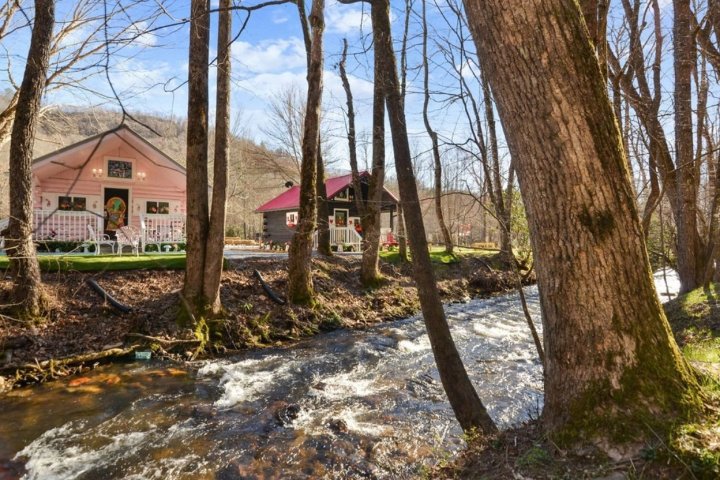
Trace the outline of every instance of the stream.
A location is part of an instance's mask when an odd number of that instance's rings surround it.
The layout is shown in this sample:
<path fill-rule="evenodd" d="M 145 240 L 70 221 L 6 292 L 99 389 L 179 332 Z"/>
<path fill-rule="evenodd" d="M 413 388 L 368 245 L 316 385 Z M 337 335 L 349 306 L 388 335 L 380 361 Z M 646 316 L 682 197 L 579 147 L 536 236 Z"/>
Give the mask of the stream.
<path fill-rule="evenodd" d="M 0 404 L 0 478 L 55 479 L 101 479 L 380 478 L 416 478 L 427 468 L 465 445 L 441 386 L 422 319 L 418 316 L 361 331 L 338 331 L 313 337 L 290 347 L 266 349 L 227 359 L 200 362 L 197 368 L 185 370 L 154 361 L 107 365 L 81 376 L 11 392 Z M 538 415 L 542 405 L 542 371 L 516 294 L 446 306 L 453 335 L 471 378 L 494 420 L 503 428 Z M 527 288 L 529 305 L 540 329 L 537 288 Z"/>

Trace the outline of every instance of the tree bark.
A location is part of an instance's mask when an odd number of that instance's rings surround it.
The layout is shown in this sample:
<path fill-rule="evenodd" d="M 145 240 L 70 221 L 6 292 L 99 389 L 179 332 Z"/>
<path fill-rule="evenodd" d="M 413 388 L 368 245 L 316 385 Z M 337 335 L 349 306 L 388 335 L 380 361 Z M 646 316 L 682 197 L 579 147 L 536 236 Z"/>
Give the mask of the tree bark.
<path fill-rule="evenodd" d="M 357 145 L 355 119 L 354 103 L 353 96 L 346 69 L 347 54 L 348 44 L 347 39 L 343 39 L 343 50 L 341 59 L 338 65 L 342 84 L 346 95 L 347 112 L 346 112 L 348 124 L 347 129 L 347 135 L 349 155 L 349 162 L 351 167 L 352 183 L 355 194 L 355 205 L 362 219 L 364 215 L 365 205 L 361 193 L 360 175 L 357 158 Z"/>
<path fill-rule="evenodd" d="M 423 28 L 422 32 L 423 44 L 423 51 L 422 55 L 423 63 L 424 96 L 423 111 L 423 120 L 427 133 L 431 140 L 431 149 L 433 158 L 434 170 L 434 206 L 439 228 L 443 239 L 446 253 L 453 254 L 453 240 L 444 218 L 444 214 L 442 208 L 442 164 L 437 133 L 433 129 L 430 122 L 428 111 L 430 101 L 429 80 L 429 64 L 427 50 L 428 37 L 426 13 L 426 2 L 422 2 L 422 20 Z"/>
<path fill-rule="evenodd" d="M 412 252 L 413 276 L 418 289 L 423 315 L 435 359 L 443 386 L 459 423 L 465 431 L 477 429 L 483 432 L 493 432 L 497 428 L 485 409 L 468 377 L 452 338 L 437 288 L 431 263 L 409 145 L 406 122 L 393 49 L 389 17 L 389 0 L 374 0 L 372 4 L 373 30 L 378 30 L 375 46 L 385 63 L 386 97 L 398 180 L 410 245 Z"/>
<path fill-rule="evenodd" d="M 403 211 L 402 204 L 402 199 L 398 205 L 397 228 L 397 233 L 398 251 L 399 257 L 402 262 L 407 262 L 409 261 L 407 245 L 407 240 L 405 224 Z"/>
<path fill-rule="evenodd" d="M 293 304 L 313 304 L 314 295 L 311 272 L 312 238 L 315 225 L 317 204 L 316 194 L 317 161 L 319 146 L 319 131 L 320 113 L 323 84 L 322 72 L 323 68 L 323 51 L 322 38 L 324 27 L 324 0 L 313 0 L 309 21 L 312 29 L 311 53 L 307 79 L 308 85 L 306 115 L 303 134 L 299 216 L 298 227 L 290 245 L 288 265 L 288 297 Z"/>
<path fill-rule="evenodd" d="M 187 143 L 187 194 L 187 258 L 183 293 L 185 312 L 193 323 L 204 313 L 205 301 L 203 297 L 203 285 L 205 266 L 206 245 L 209 225 L 208 178 L 208 74 L 210 26 L 209 0 L 192 0 L 191 7 L 189 54 Z M 181 324 L 187 319 L 181 314 Z"/>
<path fill-rule="evenodd" d="M 6 242 L 6 251 L 10 261 L 10 270 L 13 281 L 12 297 L 20 316 L 35 317 L 42 315 L 44 297 L 39 266 L 32 237 L 33 223 L 32 166 L 33 149 L 37 120 L 49 64 L 50 48 L 54 24 L 55 1 L 51 0 L 35 0 L 35 17 L 23 80 L 20 89 L 11 136 L 9 159 L 10 182 L 9 186 L 10 200 L 10 217 Z"/>
<path fill-rule="evenodd" d="M 694 159 L 693 146 L 692 95 L 692 73 L 695 66 L 695 45 L 694 34 L 691 28 L 691 17 L 690 0 L 673 0 L 674 15 L 673 36 L 675 89 L 674 93 L 675 135 L 678 199 L 678 204 L 675 209 L 677 228 L 677 240 L 678 273 L 681 283 L 681 293 L 685 293 L 702 285 L 704 273 L 704 247 L 700 241 L 697 223 L 697 192 L 699 181 Z"/>
<path fill-rule="evenodd" d="M 603 79 L 576 2 L 568 0 L 465 0 L 465 5 L 481 64 L 490 81 L 516 168 L 528 215 L 543 313 L 546 362 L 544 424 L 556 440 L 568 445 L 593 440 L 600 448 L 650 435 L 648 428 L 664 428 L 667 421 L 695 406 L 687 403 L 698 387 L 693 374 L 676 346 L 656 294 L 619 133 Z"/>
<path fill-rule="evenodd" d="M 327 199 L 327 192 L 325 182 L 325 172 L 321 147 L 322 142 L 318 138 L 317 172 L 316 179 L 317 207 L 316 211 L 317 215 L 316 223 L 317 231 L 317 250 L 319 254 L 326 256 L 332 256 L 330 241 L 330 231 L 328 222 L 329 210 Z M 308 72 L 311 67 L 312 38 L 305 9 L 305 0 L 297 0 L 296 4 L 298 11 L 304 41 L 306 56 L 306 61 Z"/>
<path fill-rule="evenodd" d="M 318 241 L 317 250 L 319 254 L 327 257 L 332 256 L 332 252 L 330 242 L 330 229 L 328 221 L 329 217 L 329 208 L 327 198 L 327 191 L 325 182 L 326 178 L 323 159 L 321 142 L 318 138 L 317 173 L 316 187 L 318 200 L 317 213 L 317 231 Z"/>
<path fill-rule="evenodd" d="M 367 287 L 376 286 L 381 279 L 379 268 L 380 216 L 380 210 L 385 172 L 385 93 L 387 86 L 386 60 L 382 56 L 386 53 L 377 46 L 384 40 L 380 29 L 375 28 L 375 24 L 383 21 L 377 17 L 382 15 L 382 7 L 377 8 L 376 3 L 371 3 L 371 20 L 373 25 L 374 63 L 374 68 L 372 158 L 372 169 L 368 187 L 368 197 L 364 204 L 362 220 L 363 234 L 363 254 L 361 262 L 361 283 Z"/>
<path fill-rule="evenodd" d="M 230 127 L 230 76 L 231 64 L 230 60 L 231 24 L 230 0 L 220 0 L 217 45 L 217 77 L 216 100 L 215 140 L 213 174 L 212 204 L 205 254 L 203 293 L 207 308 L 213 317 L 221 313 L 220 287 L 224 256 L 225 223 L 227 195 Z"/>

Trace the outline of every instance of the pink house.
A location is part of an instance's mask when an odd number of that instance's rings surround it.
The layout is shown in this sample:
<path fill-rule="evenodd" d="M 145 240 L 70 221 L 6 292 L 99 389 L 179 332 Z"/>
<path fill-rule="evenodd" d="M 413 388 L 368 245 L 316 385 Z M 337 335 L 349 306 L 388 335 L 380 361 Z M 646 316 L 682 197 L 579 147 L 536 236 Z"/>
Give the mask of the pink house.
<path fill-rule="evenodd" d="M 163 243 L 183 242 L 185 237 L 186 190 L 186 169 L 124 124 L 120 126 L 38 158 L 33 161 L 34 236 L 36 240 L 52 240 L 92 242 L 104 233 L 114 239 L 122 227 L 131 227 L 141 235 L 142 246 L 155 243 L 159 248 Z"/>

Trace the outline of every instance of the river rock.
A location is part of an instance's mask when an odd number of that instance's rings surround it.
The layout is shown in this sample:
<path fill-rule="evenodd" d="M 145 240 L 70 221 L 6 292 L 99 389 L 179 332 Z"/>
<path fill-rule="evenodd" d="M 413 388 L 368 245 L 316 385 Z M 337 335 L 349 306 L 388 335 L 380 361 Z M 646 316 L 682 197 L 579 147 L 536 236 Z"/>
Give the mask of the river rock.
<path fill-rule="evenodd" d="M 217 413 L 217 409 L 210 405 L 197 405 L 192 407 L 191 416 L 194 418 L 198 418 L 203 419 L 216 417 Z"/>
<path fill-rule="evenodd" d="M 327 425 L 329 429 L 335 433 L 348 433 L 348 425 L 344 420 L 340 419 L 330 419 Z"/>
<path fill-rule="evenodd" d="M 298 417 L 301 411 L 301 407 L 296 404 L 289 404 L 279 408 L 276 412 L 275 416 L 280 425 L 286 427 L 292 424 Z"/>

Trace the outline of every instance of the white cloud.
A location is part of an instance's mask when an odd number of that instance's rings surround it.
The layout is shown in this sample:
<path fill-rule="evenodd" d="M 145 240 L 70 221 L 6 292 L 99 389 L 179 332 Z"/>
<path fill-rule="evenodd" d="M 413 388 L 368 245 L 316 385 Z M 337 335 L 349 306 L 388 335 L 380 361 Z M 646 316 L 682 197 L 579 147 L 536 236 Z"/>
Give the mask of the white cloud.
<path fill-rule="evenodd" d="M 275 24 L 283 24 L 289 21 L 289 18 L 285 15 L 280 14 L 276 12 L 273 15 L 272 22 Z"/>
<path fill-rule="evenodd" d="M 237 72 L 242 75 L 243 71 L 254 73 L 285 72 L 306 66 L 306 57 L 304 44 L 299 38 L 293 37 L 286 39 L 279 39 L 265 40 L 255 44 L 242 41 L 235 42 L 232 46 L 232 53 Z"/>
<path fill-rule="evenodd" d="M 328 5 L 326 12 L 326 27 L 328 32 L 342 35 L 346 35 L 363 31 L 369 33 L 371 30 L 370 7 L 366 5 L 356 6 L 350 6 L 337 3 L 333 3 Z"/>
<path fill-rule="evenodd" d="M 133 46 L 140 46 L 151 47 L 157 45 L 158 41 L 157 35 L 151 32 L 147 32 L 149 25 L 146 21 L 139 21 L 132 24 L 128 27 L 128 30 L 124 36 L 126 37 L 130 36 L 131 37 L 137 36 L 133 41 Z"/>

